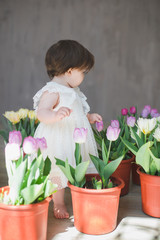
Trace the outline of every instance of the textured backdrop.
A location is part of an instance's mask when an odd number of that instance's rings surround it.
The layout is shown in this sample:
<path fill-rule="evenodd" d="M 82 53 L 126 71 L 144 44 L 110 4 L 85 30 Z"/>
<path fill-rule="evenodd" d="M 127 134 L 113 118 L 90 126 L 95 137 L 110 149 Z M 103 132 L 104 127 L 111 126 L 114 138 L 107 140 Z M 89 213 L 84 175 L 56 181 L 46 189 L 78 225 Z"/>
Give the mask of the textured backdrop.
<path fill-rule="evenodd" d="M 22 107 L 32 108 L 32 96 L 49 80 L 45 70 L 44 59 L 47 49 L 55 42 L 61 39 L 73 39 L 78 41 L 87 47 L 94 55 L 96 60 L 94 69 L 88 74 L 81 86 L 82 91 L 86 94 L 92 112 L 99 112 L 107 122 L 115 117 L 119 114 L 122 107 L 129 107 L 137 104 L 139 113 L 145 104 L 151 104 L 152 107 L 156 107 L 160 110 L 160 25 L 160 0 L 44 0 L 0 0 L 0 114 L 7 110 L 17 110 Z"/>

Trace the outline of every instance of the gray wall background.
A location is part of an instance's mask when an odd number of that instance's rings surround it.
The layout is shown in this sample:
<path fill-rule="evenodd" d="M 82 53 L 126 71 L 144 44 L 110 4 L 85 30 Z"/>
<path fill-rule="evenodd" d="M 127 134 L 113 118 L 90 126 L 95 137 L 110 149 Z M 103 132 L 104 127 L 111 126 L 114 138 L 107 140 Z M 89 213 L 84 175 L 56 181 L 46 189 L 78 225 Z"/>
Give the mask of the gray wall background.
<path fill-rule="evenodd" d="M 90 50 L 94 55 L 96 60 L 94 69 L 87 75 L 80 88 L 88 98 L 88 102 L 91 107 L 91 111 L 100 113 L 107 122 L 117 117 L 120 113 L 121 108 L 136 105 L 140 113 L 144 105 L 149 104 L 160 111 L 160 65 L 160 0 L 27 0 L 0 0 L 0 114 L 10 110 L 17 110 L 21 107 L 26 107 L 32 109 L 32 98 L 37 91 L 49 80 L 45 69 L 44 60 L 47 49 L 55 42 L 61 39 L 73 39 L 78 41 Z"/>

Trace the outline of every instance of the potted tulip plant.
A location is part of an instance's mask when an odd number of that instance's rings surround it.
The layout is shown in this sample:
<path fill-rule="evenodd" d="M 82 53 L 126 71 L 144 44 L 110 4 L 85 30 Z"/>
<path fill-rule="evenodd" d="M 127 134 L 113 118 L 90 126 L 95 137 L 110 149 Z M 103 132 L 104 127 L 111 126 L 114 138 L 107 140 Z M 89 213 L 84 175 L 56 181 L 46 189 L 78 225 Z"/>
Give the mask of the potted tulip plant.
<path fill-rule="evenodd" d="M 145 105 L 141 112 L 140 117 L 143 118 L 151 119 L 152 118 L 156 118 L 160 116 L 160 114 L 159 114 L 157 109 L 155 108 L 151 108 L 151 106 L 149 105 Z M 132 165 L 132 182 L 135 184 L 140 185 L 140 178 L 138 172 L 137 174 L 137 170 L 139 166 L 140 165 L 136 164 L 136 162 L 133 162 Z M 135 125 L 134 129 L 137 130 L 136 126 Z M 136 119 L 138 119 L 137 117 Z"/>
<path fill-rule="evenodd" d="M 31 240 L 46 239 L 47 227 L 48 209 L 49 203 L 51 199 L 51 195 L 55 190 L 56 185 L 52 184 L 49 179 L 49 175 L 51 167 L 51 162 L 49 158 L 43 159 L 41 151 L 44 151 L 47 146 L 44 138 L 40 139 L 36 139 L 30 136 L 26 137 L 22 143 L 22 135 L 20 131 L 14 131 L 10 132 L 8 142 L 5 147 L 5 156 L 8 179 L 8 186 L 0 188 L 0 239 L 24 240 L 33 239 Z"/>
<path fill-rule="evenodd" d="M 110 149 L 107 150 L 103 140 L 102 145 L 102 159 L 99 158 L 90 154 L 90 157 L 97 170 L 98 174 L 96 173 L 90 174 L 86 174 L 89 163 L 89 160 L 83 162 L 80 149 L 80 144 L 84 143 L 87 136 L 87 129 L 81 128 L 76 128 L 73 135 L 75 143 L 75 168 L 68 163 L 68 158 L 65 162 L 55 157 L 56 163 L 60 168 L 69 180 L 68 185 L 71 190 L 73 208 L 74 220 L 74 224 L 77 229 L 81 232 L 88 234 L 95 234 L 93 235 L 104 234 L 112 231 L 116 228 L 118 210 L 120 193 L 122 188 L 124 187 L 124 182 L 119 178 L 110 177 L 116 169 L 122 160 L 123 156 L 121 156 L 114 161 L 113 162 L 109 162 Z M 115 139 L 119 132 L 115 132 Z"/>
<path fill-rule="evenodd" d="M 131 128 L 131 135 L 135 140 L 135 144 L 129 142 L 125 139 L 121 139 L 128 148 L 136 157 L 136 162 L 139 166 L 138 173 L 140 177 L 141 187 L 142 208 L 145 213 L 151 216 L 156 217 L 160 217 L 160 200 L 159 202 L 160 196 L 160 125 L 159 118 L 153 118 L 149 119 L 139 118 L 137 121 L 137 132 Z"/>
<path fill-rule="evenodd" d="M 107 134 L 108 130 L 111 131 L 115 131 L 119 129 L 119 135 L 117 139 L 112 143 L 110 150 L 110 161 L 114 161 L 119 156 L 123 155 L 124 157 L 117 169 L 113 174 L 113 176 L 119 176 L 125 182 L 125 186 L 122 190 L 121 192 L 121 196 L 126 195 L 129 191 L 130 179 L 131 165 L 133 161 L 134 163 L 134 155 L 129 152 L 127 147 L 124 144 L 121 139 L 121 137 L 126 138 L 124 139 L 130 140 L 129 127 L 134 125 L 136 120 L 135 114 L 133 115 L 134 114 L 127 115 L 129 110 L 125 108 L 121 110 L 121 117 L 118 118 L 118 120 L 111 120 L 111 123 L 109 127 L 105 129 L 103 129 L 103 123 L 96 123 L 96 129 L 93 129 L 96 142 L 97 142 L 99 149 L 99 154 L 101 157 L 102 153 L 102 141 L 104 138 L 104 142 L 107 148 L 109 147 L 110 143 L 111 140 L 112 142 L 112 138 L 107 138 Z M 132 111 L 131 111 L 133 114 L 133 110 L 136 111 L 136 109 L 134 106 L 134 110 L 132 106 Z"/>

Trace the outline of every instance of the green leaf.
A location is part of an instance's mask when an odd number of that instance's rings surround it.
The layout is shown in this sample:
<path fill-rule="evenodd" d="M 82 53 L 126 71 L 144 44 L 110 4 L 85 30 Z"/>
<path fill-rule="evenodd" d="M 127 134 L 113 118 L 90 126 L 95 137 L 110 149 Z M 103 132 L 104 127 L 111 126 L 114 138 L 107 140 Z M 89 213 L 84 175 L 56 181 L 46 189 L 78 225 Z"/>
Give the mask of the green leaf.
<path fill-rule="evenodd" d="M 151 150 L 149 149 L 150 156 L 151 156 L 155 163 L 156 167 L 159 173 L 160 171 L 160 158 L 155 157 Z"/>
<path fill-rule="evenodd" d="M 76 167 L 81 161 L 81 156 L 80 145 L 81 144 L 77 143 L 75 145 L 75 153 Z"/>
<path fill-rule="evenodd" d="M 72 172 L 74 172 L 70 169 L 73 167 L 68 164 L 68 159 L 66 159 L 66 162 L 63 161 L 57 158 L 55 158 L 56 160 L 56 164 L 61 170 L 67 178 L 69 182 L 73 185 L 74 185 L 75 181 L 72 176 Z"/>
<path fill-rule="evenodd" d="M 68 164 L 68 159 L 66 159 L 65 165 L 67 177 L 70 182 L 74 182 L 74 179 L 71 173 L 71 169 L 69 163 Z"/>
<path fill-rule="evenodd" d="M 108 157 L 108 152 L 105 144 L 104 143 L 104 138 L 102 141 L 102 157 L 105 164 L 109 163 L 108 162 L 108 158 L 107 155 Z"/>
<path fill-rule="evenodd" d="M 134 145 L 128 141 L 122 138 L 121 139 L 122 141 L 129 150 L 135 155 L 137 154 L 138 150 L 138 148 Z"/>
<path fill-rule="evenodd" d="M 100 174 L 100 167 L 99 163 L 100 159 L 98 157 L 94 156 L 91 154 L 89 154 L 90 157 L 98 173 Z M 102 160 L 101 159 L 101 161 L 102 161 Z"/>
<path fill-rule="evenodd" d="M 48 176 L 50 172 L 51 168 L 51 162 L 49 158 L 47 157 L 44 162 L 44 166 L 43 173 L 44 176 Z"/>
<path fill-rule="evenodd" d="M 108 164 L 105 166 L 104 171 L 104 176 L 106 185 L 105 187 L 107 186 L 108 182 L 108 181 L 110 177 L 115 171 L 121 162 L 124 157 L 124 155 L 121 156 L 117 159 L 112 161 Z"/>
<path fill-rule="evenodd" d="M 57 188 L 57 184 L 53 184 L 50 180 L 48 180 L 45 186 L 44 193 L 44 199 L 57 191 L 56 188 Z"/>
<path fill-rule="evenodd" d="M 133 135 L 137 144 L 138 148 L 139 148 L 145 143 L 143 141 L 138 135 L 134 129 L 130 127 L 131 134 Z"/>
<path fill-rule="evenodd" d="M 38 167 L 41 173 L 42 170 L 43 172 L 43 165 L 44 167 L 43 158 L 41 154 L 34 163 L 35 164 L 31 165 L 30 170 L 30 174 L 28 179 L 27 186 L 31 185 L 33 180 L 35 179 L 35 177 Z"/>
<path fill-rule="evenodd" d="M 10 184 L 10 194 L 13 206 L 15 204 L 16 200 L 17 199 L 18 199 L 20 191 L 24 177 L 26 172 L 27 166 L 27 161 L 23 161 L 15 170 L 14 174 L 12 178 L 12 182 Z"/>
<path fill-rule="evenodd" d="M 21 191 L 21 194 L 24 199 L 24 204 L 30 204 L 32 203 L 43 193 L 44 183 L 40 184 L 36 184 L 29 186 L 25 188 Z"/>
<path fill-rule="evenodd" d="M 89 165 L 89 161 L 84 162 L 80 163 L 77 167 L 76 165 L 75 174 L 75 178 L 76 182 L 81 182 L 85 176 L 87 169 Z"/>
<path fill-rule="evenodd" d="M 136 155 L 136 163 L 140 165 L 145 171 L 148 175 L 149 174 L 150 160 L 151 160 L 149 148 L 153 145 L 153 142 L 148 142 L 142 146 L 141 147 L 138 151 Z"/>

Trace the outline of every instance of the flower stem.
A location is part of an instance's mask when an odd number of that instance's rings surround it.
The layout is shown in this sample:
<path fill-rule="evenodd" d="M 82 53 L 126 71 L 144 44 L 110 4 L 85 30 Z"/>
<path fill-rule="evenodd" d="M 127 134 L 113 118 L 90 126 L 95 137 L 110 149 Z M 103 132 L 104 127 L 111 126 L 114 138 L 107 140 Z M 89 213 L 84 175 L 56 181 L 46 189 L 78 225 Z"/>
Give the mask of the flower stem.
<path fill-rule="evenodd" d="M 108 150 L 107 161 L 108 163 L 109 159 L 110 152 L 112 141 L 110 141 Z"/>

